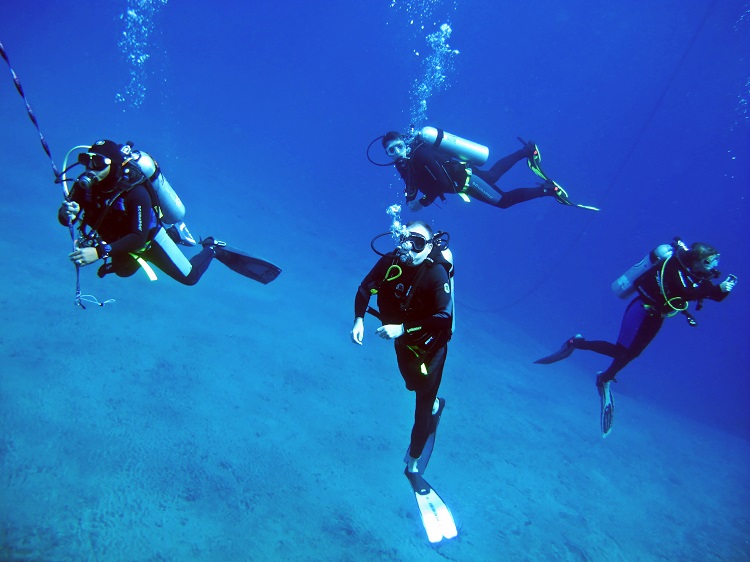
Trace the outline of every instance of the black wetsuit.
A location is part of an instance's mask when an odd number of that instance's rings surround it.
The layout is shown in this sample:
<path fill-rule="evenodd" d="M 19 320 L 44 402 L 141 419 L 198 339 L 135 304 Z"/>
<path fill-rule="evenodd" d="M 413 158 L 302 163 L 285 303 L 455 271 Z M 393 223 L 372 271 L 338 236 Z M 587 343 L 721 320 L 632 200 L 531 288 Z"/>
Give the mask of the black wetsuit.
<path fill-rule="evenodd" d="M 499 178 L 518 162 L 529 157 L 529 149 L 524 148 L 499 160 L 488 170 L 481 170 L 461 162 L 435 147 L 418 140 L 412 146 L 409 157 L 396 161 L 396 167 L 406 185 L 405 194 L 407 203 L 414 201 L 419 193 L 424 195 L 418 200 L 422 207 L 427 207 L 438 198 L 444 199 L 445 194 L 462 192 L 478 200 L 497 207 L 505 208 L 550 194 L 543 187 L 521 188 L 505 192 L 495 185 Z"/>
<path fill-rule="evenodd" d="M 88 190 L 81 188 L 77 185 L 72 189 L 70 200 L 78 203 L 82 210 L 82 228 L 95 229 L 103 243 L 97 245 L 97 252 L 101 258 L 104 242 L 110 246 L 109 256 L 112 264 L 106 264 L 100 268 L 100 274 L 114 273 L 121 277 L 128 277 L 137 272 L 140 266 L 132 254 L 136 254 L 157 267 L 172 278 L 186 285 L 195 285 L 208 267 L 214 255 L 214 251 L 208 246 L 190 260 L 192 267 L 189 275 L 184 275 L 167 254 L 159 245 L 151 242 L 161 226 L 157 218 L 149 191 L 143 182 L 129 188 L 118 185 L 106 195 L 96 188 Z M 67 225 L 67 216 L 63 205 L 58 212 L 58 218 L 61 224 Z M 125 187 L 124 191 L 118 187 Z"/>
<path fill-rule="evenodd" d="M 670 257 L 664 267 L 663 294 L 661 288 L 662 264 L 645 273 L 635 282 L 639 295 L 629 303 L 624 315 L 616 345 L 605 341 L 588 341 L 582 338 L 573 338 L 570 343 L 577 349 L 590 350 L 613 358 L 612 364 L 598 377 L 601 382 L 607 382 L 613 380 L 619 371 L 642 353 L 659 331 L 665 318 L 674 314 L 687 306 L 687 302 L 708 299 L 720 302 L 729 294 L 706 278 L 695 275 L 682 265 L 676 257 Z M 672 301 L 672 306 L 668 305 L 668 300 Z"/>
<path fill-rule="evenodd" d="M 377 289 L 377 303 L 382 324 L 403 324 L 405 333 L 393 341 L 399 368 L 407 389 L 416 392 L 416 405 L 410 445 L 410 455 L 416 459 L 421 455 L 430 431 L 433 404 L 437 396 L 447 352 L 447 344 L 452 334 L 452 297 L 448 273 L 442 264 L 430 262 L 414 267 L 399 264 L 402 274 L 391 281 L 384 280 L 390 266 L 394 264 L 395 254 L 391 253 L 382 257 L 361 283 L 355 298 L 355 317 L 364 317 L 371 294 L 371 289 Z M 412 297 L 403 310 L 408 295 Z M 394 269 L 388 277 L 393 277 Z"/>

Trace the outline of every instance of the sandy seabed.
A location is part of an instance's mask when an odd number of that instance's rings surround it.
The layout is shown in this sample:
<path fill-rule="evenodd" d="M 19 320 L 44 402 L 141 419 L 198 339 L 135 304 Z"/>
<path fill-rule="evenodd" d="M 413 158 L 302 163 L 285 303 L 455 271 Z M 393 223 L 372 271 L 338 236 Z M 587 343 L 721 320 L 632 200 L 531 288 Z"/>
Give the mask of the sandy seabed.
<path fill-rule="evenodd" d="M 627 383 L 615 386 L 618 414 L 613 433 L 603 441 L 598 432 L 598 400 L 591 373 L 584 373 L 573 358 L 554 366 L 532 365 L 531 360 L 550 351 L 503 319 L 463 310 L 449 353 L 441 393 L 448 401 L 427 477 L 453 510 L 460 536 L 433 547 L 427 540 L 401 462 L 408 438 L 414 401 L 399 377 L 391 345 L 371 336 L 376 320 L 368 319 L 365 346 L 353 346 L 348 339 L 354 290 L 364 272 L 307 267 L 303 259 L 287 253 L 281 278 L 266 287 L 243 278 L 215 263 L 196 288 L 183 287 L 168 279 L 97 279 L 93 270 L 82 270 L 83 290 L 118 299 L 113 305 L 80 310 L 71 304 L 75 278 L 60 246 L 2 279 L 3 371 L 0 381 L 1 467 L 0 559 L 33 561 L 278 560 L 404 560 L 737 561 L 750 559 L 748 525 L 750 445 L 744 440 L 649 407 L 627 396 Z"/>

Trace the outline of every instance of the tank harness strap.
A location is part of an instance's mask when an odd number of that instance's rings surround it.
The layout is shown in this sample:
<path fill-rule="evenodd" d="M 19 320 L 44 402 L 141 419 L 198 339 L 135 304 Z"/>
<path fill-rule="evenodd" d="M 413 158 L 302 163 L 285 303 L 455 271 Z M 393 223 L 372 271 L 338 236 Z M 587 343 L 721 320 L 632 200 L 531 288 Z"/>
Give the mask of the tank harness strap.
<path fill-rule="evenodd" d="M 366 309 L 366 313 L 369 313 L 377 319 L 382 321 L 382 318 L 378 310 L 370 306 L 369 305 Z"/>
<path fill-rule="evenodd" d="M 440 145 L 444 137 L 444 132 L 443 130 L 438 128 L 437 130 L 436 139 L 432 144 L 434 147 L 438 148 Z"/>
<path fill-rule="evenodd" d="M 161 172 L 160 167 L 157 161 L 154 158 L 154 163 L 155 169 L 154 173 L 147 179 L 151 182 L 152 182 L 158 177 Z"/>
<path fill-rule="evenodd" d="M 151 197 L 152 207 L 155 211 L 159 224 L 162 224 L 163 213 L 161 209 L 160 199 L 158 194 L 152 183 L 160 174 L 160 168 L 157 162 L 154 159 L 155 171 L 150 177 L 146 177 L 146 176 L 137 165 L 133 167 L 141 174 L 141 179 L 133 183 L 131 187 L 142 183 Z M 137 162 L 133 157 L 129 157 L 123 164 L 124 165 L 130 161 Z"/>
<path fill-rule="evenodd" d="M 428 256 L 420 266 L 400 306 L 401 311 L 408 311 L 416 289 L 421 281 L 427 269 L 428 265 L 434 264 L 434 260 Z"/>

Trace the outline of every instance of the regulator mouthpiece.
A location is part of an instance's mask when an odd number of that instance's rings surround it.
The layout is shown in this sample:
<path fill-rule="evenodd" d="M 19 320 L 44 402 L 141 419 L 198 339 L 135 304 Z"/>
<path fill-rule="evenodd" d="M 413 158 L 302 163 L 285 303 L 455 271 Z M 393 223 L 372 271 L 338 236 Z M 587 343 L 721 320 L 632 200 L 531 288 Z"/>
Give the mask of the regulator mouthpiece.
<path fill-rule="evenodd" d="M 100 182 L 99 177 L 94 173 L 89 171 L 79 176 L 76 182 L 80 187 L 86 190 L 90 190 Z"/>

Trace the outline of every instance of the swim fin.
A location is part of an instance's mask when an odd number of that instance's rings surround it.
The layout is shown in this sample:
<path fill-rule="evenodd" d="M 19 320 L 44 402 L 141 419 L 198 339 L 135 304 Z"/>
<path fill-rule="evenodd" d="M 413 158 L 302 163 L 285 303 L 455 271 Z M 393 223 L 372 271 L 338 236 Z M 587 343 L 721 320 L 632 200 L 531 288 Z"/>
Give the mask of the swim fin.
<path fill-rule="evenodd" d="M 603 439 L 611 432 L 613 424 L 615 408 L 614 399 L 610 389 L 611 380 L 603 383 L 597 375 L 596 385 L 601 401 L 601 412 L 600 417 L 602 437 Z"/>
<path fill-rule="evenodd" d="M 535 364 L 550 364 L 564 359 L 570 356 L 575 349 L 576 349 L 573 344 L 574 340 L 583 338 L 580 333 L 566 340 L 558 351 L 550 355 L 534 361 Z"/>
<path fill-rule="evenodd" d="M 276 279 L 281 272 L 281 269 L 275 265 L 259 258 L 254 257 L 240 250 L 227 245 L 219 246 L 215 246 L 215 253 L 216 259 L 234 271 L 244 276 L 259 282 L 263 284 L 267 284 Z"/>
<path fill-rule="evenodd" d="M 410 473 L 406 469 L 404 473 L 408 480 L 414 493 L 422 521 L 430 543 L 438 543 L 445 539 L 455 538 L 458 534 L 454 519 L 449 509 L 434 488 L 418 473 Z"/>
<path fill-rule="evenodd" d="M 600 209 L 596 207 L 588 205 L 574 203 L 568 199 L 567 192 L 558 184 L 549 178 L 543 170 L 541 166 L 541 154 L 536 144 L 531 141 L 526 142 L 520 137 L 516 138 L 525 146 L 530 148 L 533 147 L 533 154 L 527 158 L 528 165 L 532 172 L 546 183 L 550 182 L 550 187 L 553 189 L 556 200 L 562 204 L 587 210 L 600 211 Z"/>
<path fill-rule="evenodd" d="M 529 168 L 539 177 L 546 180 L 547 178 L 541 168 L 541 154 L 537 145 L 532 141 L 525 141 L 520 137 L 516 137 L 526 148 L 531 150 L 532 154 L 527 157 L 527 163 Z"/>

